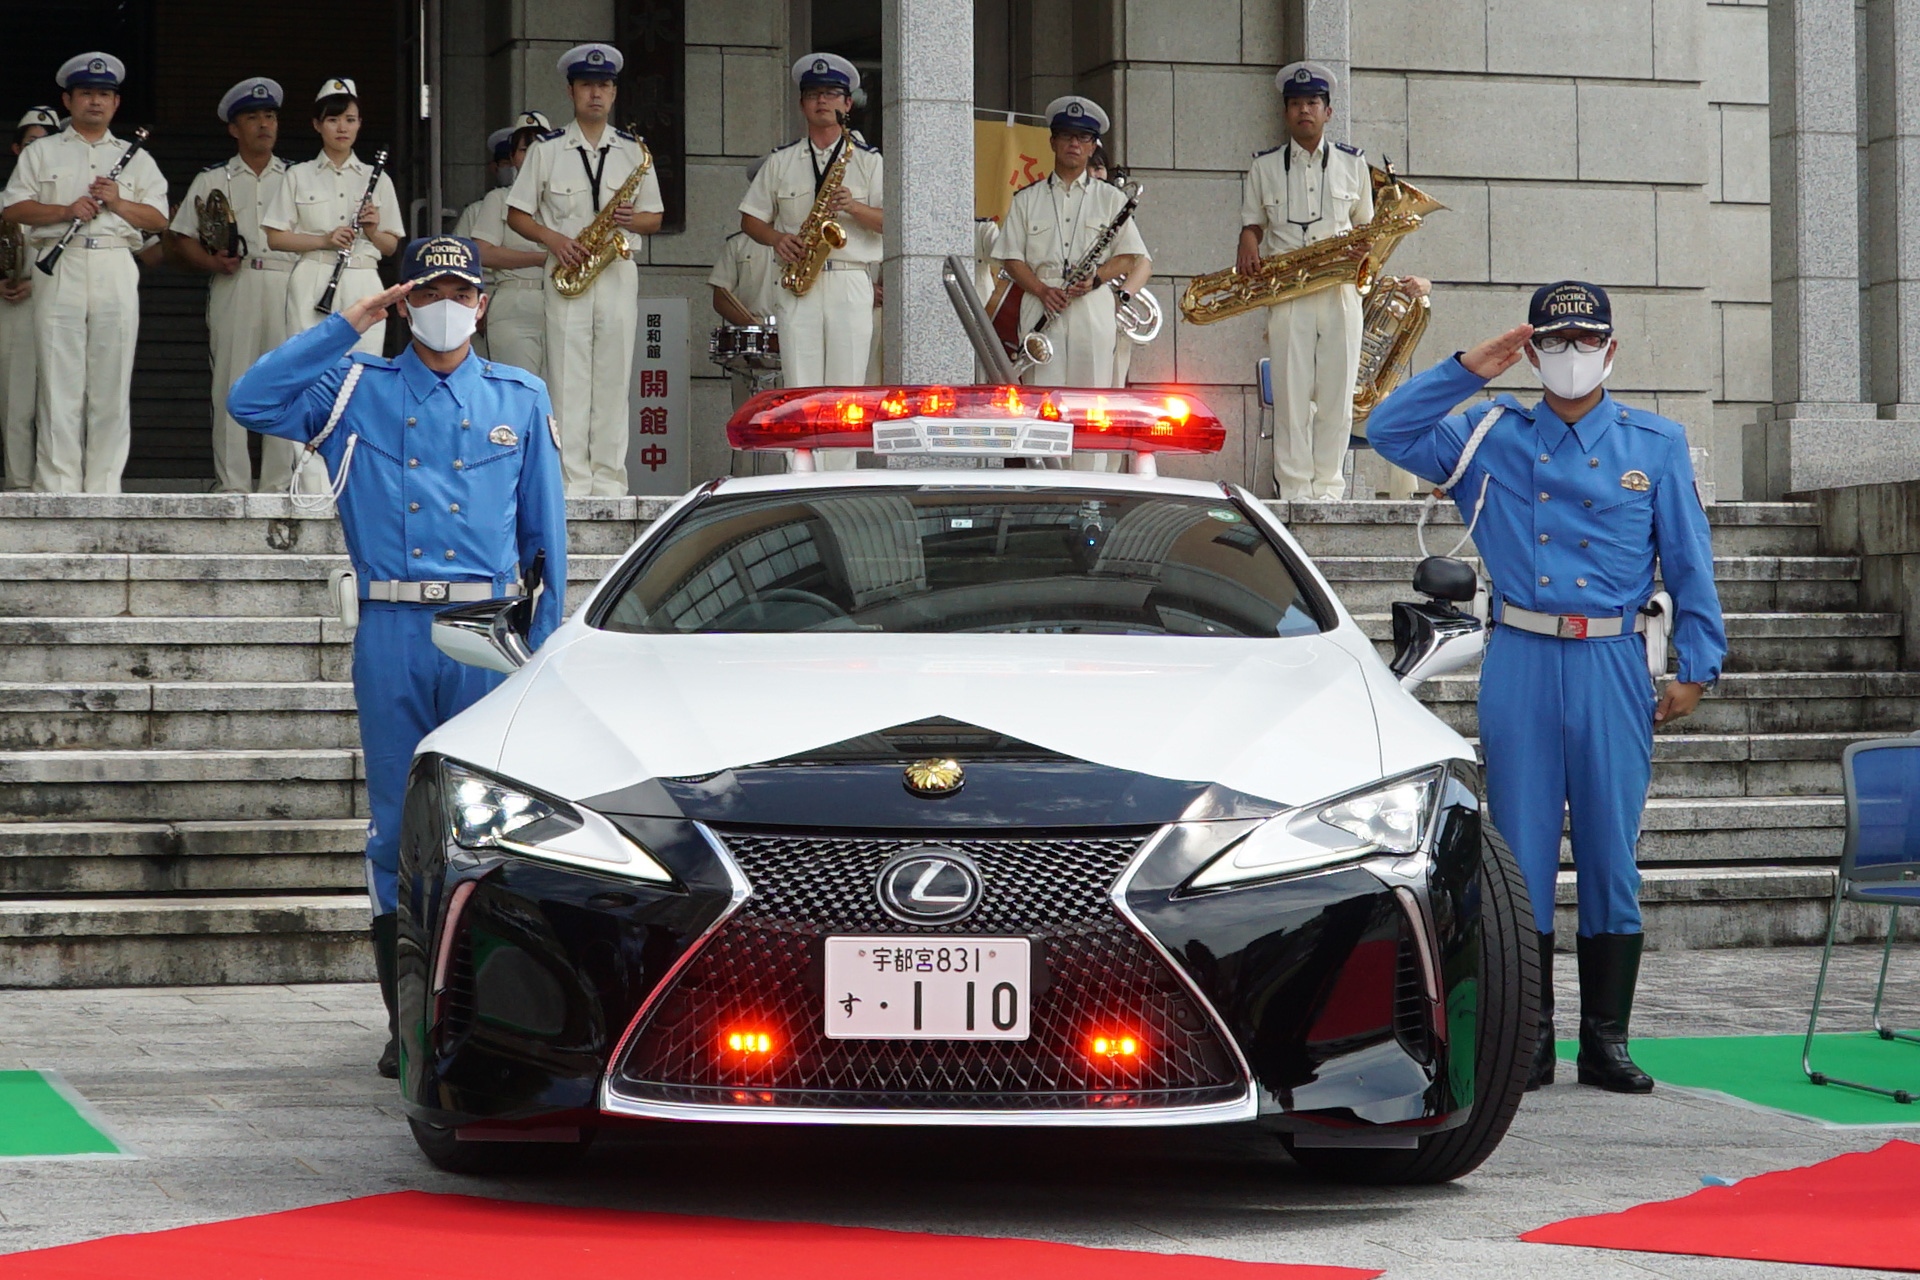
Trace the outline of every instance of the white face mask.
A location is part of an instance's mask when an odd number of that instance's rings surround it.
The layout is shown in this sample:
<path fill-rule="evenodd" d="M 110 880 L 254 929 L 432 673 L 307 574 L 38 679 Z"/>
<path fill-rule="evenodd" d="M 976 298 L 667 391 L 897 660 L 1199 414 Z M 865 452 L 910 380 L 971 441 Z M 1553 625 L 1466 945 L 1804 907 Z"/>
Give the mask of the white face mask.
<path fill-rule="evenodd" d="M 1610 376 L 1612 365 L 1611 352 L 1614 344 L 1610 341 L 1591 353 L 1572 343 L 1560 353 L 1546 353 L 1533 348 L 1534 372 L 1547 390 L 1566 400 L 1579 400 L 1586 397 Z"/>
<path fill-rule="evenodd" d="M 495 170 L 495 177 L 496 185 L 503 187 L 511 187 L 517 178 L 518 170 L 517 166 L 510 164 L 500 164 Z"/>
<path fill-rule="evenodd" d="M 408 317 L 413 338 L 434 351 L 450 353 L 469 341 L 476 329 L 480 313 L 479 305 L 468 306 L 453 297 L 430 303 L 410 306 Z"/>

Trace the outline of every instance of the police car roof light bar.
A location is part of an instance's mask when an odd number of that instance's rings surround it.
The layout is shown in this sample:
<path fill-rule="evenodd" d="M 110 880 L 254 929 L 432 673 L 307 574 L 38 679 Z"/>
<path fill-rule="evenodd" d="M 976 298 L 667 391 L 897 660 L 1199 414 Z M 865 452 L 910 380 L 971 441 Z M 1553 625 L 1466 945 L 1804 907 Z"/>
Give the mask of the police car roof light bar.
<path fill-rule="evenodd" d="M 1224 447 L 1226 432 L 1219 418 L 1199 399 L 1183 392 L 982 385 L 978 386 L 828 387 L 777 389 L 759 393 L 737 409 L 726 427 L 730 446 L 744 451 L 843 448 L 946 456 L 1060 457 L 1081 449 L 1133 453 L 1138 473 L 1150 473 L 1152 453 L 1217 453 Z"/>

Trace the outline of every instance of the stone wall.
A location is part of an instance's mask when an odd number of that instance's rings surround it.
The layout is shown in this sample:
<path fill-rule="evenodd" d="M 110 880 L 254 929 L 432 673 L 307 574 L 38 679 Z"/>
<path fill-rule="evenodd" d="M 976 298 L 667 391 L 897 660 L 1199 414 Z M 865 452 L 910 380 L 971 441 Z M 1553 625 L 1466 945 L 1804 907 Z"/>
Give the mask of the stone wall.
<path fill-rule="evenodd" d="M 1904 621 L 1899 642 L 1899 666 L 1906 670 L 1920 670 L 1920 480 L 1818 490 L 1815 496 L 1821 514 L 1821 550 L 1823 554 L 1859 556 L 1861 560 L 1861 609 L 1899 614 Z"/>

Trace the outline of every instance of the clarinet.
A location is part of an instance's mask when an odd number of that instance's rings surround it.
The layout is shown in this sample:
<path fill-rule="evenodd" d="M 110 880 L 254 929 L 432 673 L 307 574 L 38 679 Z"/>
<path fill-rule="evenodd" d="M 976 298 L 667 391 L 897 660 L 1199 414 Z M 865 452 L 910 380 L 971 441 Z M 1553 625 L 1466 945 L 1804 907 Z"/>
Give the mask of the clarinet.
<path fill-rule="evenodd" d="M 58 262 L 69 242 L 84 224 L 82 219 L 74 217 L 65 233 L 48 254 L 37 261 L 36 266 L 41 273 L 52 275 Z M 150 133 L 149 129 L 142 127 L 136 129 L 126 150 L 104 177 L 109 181 L 117 179 L 127 165 L 142 148 Z"/>
<path fill-rule="evenodd" d="M 1143 185 L 1136 185 L 1127 191 L 1127 198 L 1122 208 L 1097 236 L 1088 250 L 1064 277 L 1062 288 L 1068 289 L 1094 276 L 1100 264 L 1100 258 L 1136 210 L 1144 190 Z M 1056 313 L 1044 310 L 1031 334 L 1042 334 Z"/>
<path fill-rule="evenodd" d="M 347 247 L 337 251 L 336 261 L 329 281 L 314 310 L 323 315 L 332 315 L 334 301 L 342 273 L 347 266 L 360 233 L 359 214 L 366 204 L 373 199 L 388 156 L 387 150 L 383 149 L 376 153 L 369 182 L 361 201 L 355 206 L 354 237 Z"/>

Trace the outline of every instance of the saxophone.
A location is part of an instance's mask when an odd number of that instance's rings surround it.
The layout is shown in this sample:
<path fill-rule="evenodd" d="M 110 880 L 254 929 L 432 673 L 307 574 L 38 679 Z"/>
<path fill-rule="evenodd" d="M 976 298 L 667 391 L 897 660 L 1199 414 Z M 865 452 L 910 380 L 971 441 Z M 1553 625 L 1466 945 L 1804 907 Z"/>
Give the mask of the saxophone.
<path fill-rule="evenodd" d="M 797 297 L 805 296 L 815 284 L 830 254 L 847 243 L 847 233 L 828 206 L 833 192 L 841 186 L 853 152 L 853 143 L 847 114 L 835 113 L 842 132 L 837 154 L 820 183 L 816 199 L 797 235 L 804 245 L 806 255 L 801 261 L 785 263 L 780 278 L 781 286 Z"/>
<path fill-rule="evenodd" d="M 1341 284 L 1352 283 L 1363 297 L 1368 295 L 1379 272 L 1401 238 L 1419 227 L 1424 215 L 1446 207 L 1396 176 L 1389 163 L 1385 170 L 1371 169 L 1376 214 L 1369 224 L 1263 259 L 1251 274 L 1243 275 L 1231 268 L 1193 278 L 1181 301 L 1182 314 L 1189 322 L 1202 325 L 1310 295 Z M 1363 258 L 1350 257 L 1348 250 L 1363 243 L 1369 246 Z"/>
<path fill-rule="evenodd" d="M 601 272 L 618 259 L 631 257 L 631 250 L 625 230 L 614 221 L 614 211 L 618 206 L 632 202 L 644 177 L 652 167 L 653 158 L 649 149 L 641 142 L 642 160 L 611 197 L 605 201 L 593 219 L 575 238 L 588 256 L 578 265 L 556 264 L 551 273 L 557 292 L 566 297 L 577 297 L 588 289 Z"/>

